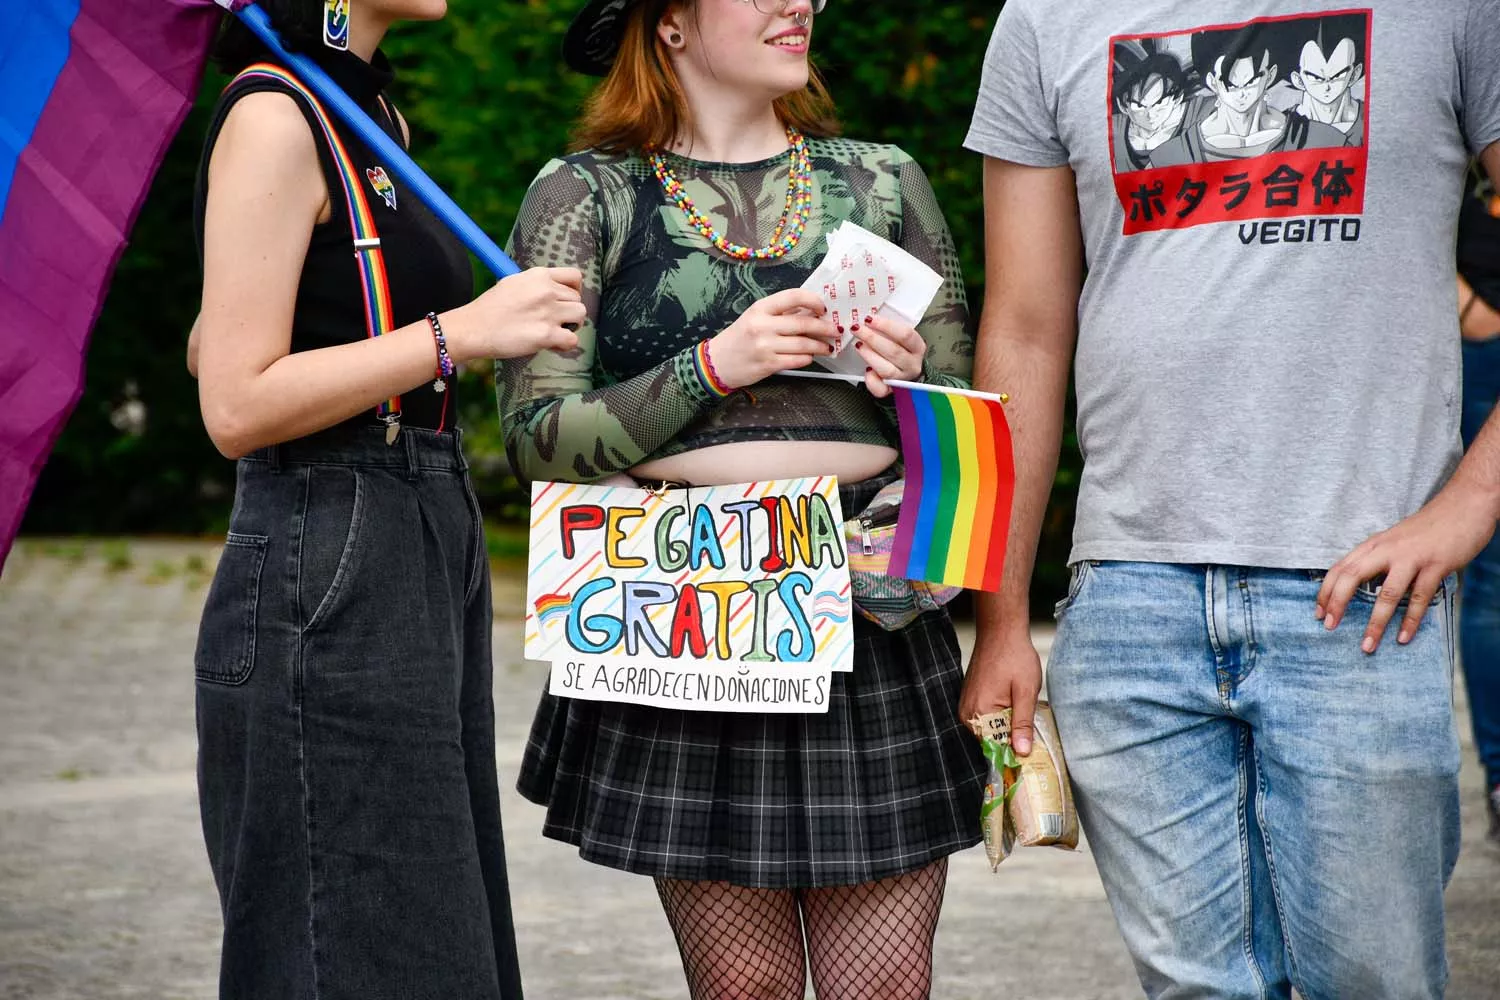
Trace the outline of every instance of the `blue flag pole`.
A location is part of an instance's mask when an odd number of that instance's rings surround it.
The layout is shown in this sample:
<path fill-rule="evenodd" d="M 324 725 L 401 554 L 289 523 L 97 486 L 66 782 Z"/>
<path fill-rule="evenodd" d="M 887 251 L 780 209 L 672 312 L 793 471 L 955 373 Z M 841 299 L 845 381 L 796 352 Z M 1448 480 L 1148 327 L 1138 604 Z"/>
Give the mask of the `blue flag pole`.
<path fill-rule="evenodd" d="M 286 50 L 265 12 L 251 3 L 235 13 L 283 63 L 367 144 L 392 174 L 396 175 L 481 261 L 498 279 L 519 273 L 520 269 L 415 162 L 406 151 L 394 141 L 310 58 Z"/>

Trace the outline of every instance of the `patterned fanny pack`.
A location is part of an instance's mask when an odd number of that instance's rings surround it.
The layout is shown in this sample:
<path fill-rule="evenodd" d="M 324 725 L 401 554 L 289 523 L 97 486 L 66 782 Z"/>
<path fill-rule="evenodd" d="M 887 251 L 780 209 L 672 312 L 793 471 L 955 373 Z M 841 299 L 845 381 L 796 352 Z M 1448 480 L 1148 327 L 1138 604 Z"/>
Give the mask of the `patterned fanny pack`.
<path fill-rule="evenodd" d="M 941 608 L 957 596 L 963 588 L 910 580 L 888 574 L 904 487 L 904 479 L 898 479 L 880 489 L 859 516 L 843 522 L 848 551 L 852 596 L 856 610 L 865 618 L 888 631 L 900 630 L 922 614 Z"/>

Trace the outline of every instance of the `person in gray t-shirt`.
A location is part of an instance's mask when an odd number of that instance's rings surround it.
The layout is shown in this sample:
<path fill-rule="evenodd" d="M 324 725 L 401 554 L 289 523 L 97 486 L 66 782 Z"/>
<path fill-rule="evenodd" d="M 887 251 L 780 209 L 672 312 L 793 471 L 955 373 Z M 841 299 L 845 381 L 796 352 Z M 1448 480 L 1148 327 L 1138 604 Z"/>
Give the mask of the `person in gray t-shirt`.
<path fill-rule="evenodd" d="M 1375 0 L 1358 10 L 1307 0 L 1303 8 L 1226 0 L 1009 0 L 992 37 L 967 147 L 984 154 L 989 282 L 976 362 L 976 385 L 1009 392 L 1018 481 L 1003 590 L 980 601 L 980 631 L 960 710 L 963 718 L 1013 704 L 1018 752 L 1025 752 L 1042 671 L 1026 630 L 1029 580 L 1060 439 L 1070 362 L 1074 365 L 1083 464 L 1071 565 L 1047 680 L 1090 844 L 1149 996 L 1438 998 L 1445 984 L 1442 893 L 1458 853 L 1458 747 L 1452 707 L 1454 572 L 1487 543 L 1500 512 L 1500 425 L 1492 420 L 1459 463 L 1460 373 L 1453 267 L 1458 195 L 1471 154 L 1500 175 L 1500 0 L 1421 5 Z"/>

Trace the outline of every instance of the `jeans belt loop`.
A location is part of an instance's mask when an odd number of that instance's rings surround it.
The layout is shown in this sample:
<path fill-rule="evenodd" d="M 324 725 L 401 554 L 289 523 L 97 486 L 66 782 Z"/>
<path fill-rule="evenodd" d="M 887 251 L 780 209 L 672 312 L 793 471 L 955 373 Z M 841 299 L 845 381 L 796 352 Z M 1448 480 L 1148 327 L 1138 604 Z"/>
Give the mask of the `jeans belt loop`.
<path fill-rule="evenodd" d="M 404 443 L 404 449 L 407 466 L 407 477 L 409 481 L 416 481 L 419 477 L 419 459 L 416 448 L 416 434 L 407 433 L 402 435 L 400 440 Z"/>

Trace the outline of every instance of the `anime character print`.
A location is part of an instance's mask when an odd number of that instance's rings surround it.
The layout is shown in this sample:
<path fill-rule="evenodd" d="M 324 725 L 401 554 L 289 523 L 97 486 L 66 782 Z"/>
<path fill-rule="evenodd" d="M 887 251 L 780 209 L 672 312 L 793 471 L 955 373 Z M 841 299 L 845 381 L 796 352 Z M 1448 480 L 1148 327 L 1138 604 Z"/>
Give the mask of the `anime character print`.
<path fill-rule="evenodd" d="M 1224 222 L 1325 215 L 1359 215 L 1362 211 L 1366 159 L 1370 12 L 1366 10 L 1272 18 L 1147 36 L 1116 37 L 1110 41 L 1110 99 L 1112 167 L 1125 216 L 1125 234 Z"/>

